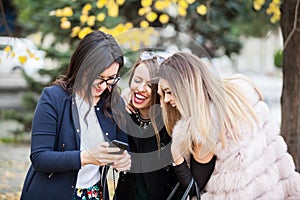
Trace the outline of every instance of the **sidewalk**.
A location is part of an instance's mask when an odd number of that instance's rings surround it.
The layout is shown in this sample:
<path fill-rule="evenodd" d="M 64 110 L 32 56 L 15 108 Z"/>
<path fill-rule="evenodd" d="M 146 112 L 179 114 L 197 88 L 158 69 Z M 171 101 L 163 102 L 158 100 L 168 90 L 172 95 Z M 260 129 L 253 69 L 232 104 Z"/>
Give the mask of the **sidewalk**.
<path fill-rule="evenodd" d="M 30 151 L 30 147 L 29 143 L 25 144 L 4 143 L 0 141 L 0 200 L 9 200 L 20 199 L 20 194 L 23 183 L 25 176 L 30 164 L 29 155 Z M 13 137 L 11 131 L 18 126 L 15 122 L 11 121 L 0 121 L 0 139 L 8 139 Z"/>
<path fill-rule="evenodd" d="M 18 144 L 6 144 L 0 142 L 0 200 L 6 200 L 20 199 L 20 194 L 24 179 L 30 163 L 29 158 L 30 145 Z"/>

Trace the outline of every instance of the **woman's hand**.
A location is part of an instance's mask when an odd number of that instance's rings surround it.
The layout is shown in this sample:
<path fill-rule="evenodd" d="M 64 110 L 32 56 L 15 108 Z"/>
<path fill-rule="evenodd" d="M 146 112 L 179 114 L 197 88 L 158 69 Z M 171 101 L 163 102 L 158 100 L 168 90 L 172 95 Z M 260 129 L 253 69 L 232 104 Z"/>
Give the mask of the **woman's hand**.
<path fill-rule="evenodd" d="M 120 148 L 116 147 L 109 147 L 109 143 L 107 142 L 103 142 L 90 149 L 81 151 L 81 165 L 83 166 L 89 164 L 93 164 L 101 166 L 103 166 L 107 164 L 111 164 L 114 165 L 116 161 L 117 162 L 123 159 L 124 163 L 126 161 L 128 162 L 128 155 L 126 153 L 120 154 L 113 154 L 120 151 Z M 121 165 L 121 166 L 125 167 L 122 165 Z"/>
<path fill-rule="evenodd" d="M 183 134 L 184 130 L 182 129 L 182 125 L 186 122 L 182 120 L 179 120 L 176 124 L 173 129 L 172 136 L 171 152 L 173 159 L 174 164 L 177 165 L 178 165 L 184 162 L 184 155 L 188 155 L 189 153 L 189 149 L 188 147 L 184 147 L 183 143 L 185 135 Z"/>
<path fill-rule="evenodd" d="M 178 165 L 184 162 L 184 156 L 183 158 L 182 153 L 176 144 L 175 146 L 173 141 L 172 143 L 171 146 L 171 152 L 173 159 L 173 163 L 176 165 Z"/>
<path fill-rule="evenodd" d="M 126 88 L 122 91 L 121 96 L 123 99 L 125 103 L 125 108 L 128 113 L 133 114 L 131 113 L 136 113 L 136 109 L 135 111 L 133 104 L 132 106 L 132 100 L 131 91 L 129 87 L 127 88 Z"/>
<path fill-rule="evenodd" d="M 119 160 L 115 162 L 114 163 L 112 166 L 114 168 L 118 170 L 119 171 L 125 171 L 130 170 L 131 166 L 131 158 L 128 152 L 126 150 L 121 154 L 125 156 Z"/>

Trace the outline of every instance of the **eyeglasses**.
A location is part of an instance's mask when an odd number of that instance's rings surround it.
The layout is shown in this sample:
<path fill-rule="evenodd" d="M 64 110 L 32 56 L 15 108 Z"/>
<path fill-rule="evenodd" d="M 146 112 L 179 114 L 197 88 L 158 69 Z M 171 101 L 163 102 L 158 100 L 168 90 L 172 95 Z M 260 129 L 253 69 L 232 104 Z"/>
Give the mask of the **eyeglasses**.
<path fill-rule="evenodd" d="M 120 75 L 118 73 L 115 77 L 111 77 L 107 79 L 101 78 L 102 77 L 98 77 L 96 78 L 101 80 L 102 81 L 92 84 L 92 86 L 100 88 L 103 83 L 105 82 L 108 86 L 112 86 L 116 84 L 120 79 Z"/>
<path fill-rule="evenodd" d="M 156 59 L 159 65 L 165 60 L 165 58 L 161 56 L 154 53 L 154 52 L 149 51 L 145 51 L 140 54 L 140 59 L 144 61 L 146 60 L 155 59 Z"/>

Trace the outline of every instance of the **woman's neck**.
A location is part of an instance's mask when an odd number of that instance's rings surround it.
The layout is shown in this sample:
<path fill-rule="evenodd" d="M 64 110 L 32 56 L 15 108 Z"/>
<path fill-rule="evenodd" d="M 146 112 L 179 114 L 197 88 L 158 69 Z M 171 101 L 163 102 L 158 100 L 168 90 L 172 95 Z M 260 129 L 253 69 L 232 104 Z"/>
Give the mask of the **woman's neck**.
<path fill-rule="evenodd" d="M 140 109 L 138 110 L 141 118 L 144 119 L 150 119 L 149 110 L 149 108 L 145 109 Z"/>
<path fill-rule="evenodd" d="M 100 97 L 98 96 L 93 96 L 93 98 L 92 105 L 95 106 L 96 106 L 96 105 L 100 99 Z"/>
<path fill-rule="evenodd" d="M 96 105 L 100 99 L 100 97 L 98 96 L 93 96 L 92 99 L 92 106 L 96 106 Z M 87 97 L 84 96 L 83 92 L 77 92 L 77 96 L 78 95 L 83 99 L 84 99 L 85 102 L 89 102 L 88 101 Z"/>

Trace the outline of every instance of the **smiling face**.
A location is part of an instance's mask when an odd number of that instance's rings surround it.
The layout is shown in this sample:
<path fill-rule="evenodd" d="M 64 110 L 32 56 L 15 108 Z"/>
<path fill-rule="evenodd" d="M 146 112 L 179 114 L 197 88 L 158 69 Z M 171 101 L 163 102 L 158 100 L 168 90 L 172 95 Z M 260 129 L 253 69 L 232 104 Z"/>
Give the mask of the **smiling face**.
<path fill-rule="evenodd" d="M 151 105 L 151 99 L 152 91 L 151 93 L 152 88 L 150 74 L 149 75 L 149 70 L 145 64 L 141 63 L 135 70 L 130 84 L 131 94 L 132 103 L 135 108 L 140 110 L 143 109 L 148 109 Z"/>
<path fill-rule="evenodd" d="M 161 104 L 163 103 L 167 104 L 168 102 L 172 107 L 176 108 L 176 101 L 171 89 L 170 88 L 168 81 L 166 79 L 160 78 L 159 82 L 158 93 L 160 95 L 161 99 Z"/>
<path fill-rule="evenodd" d="M 117 81 L 119 65 L 117 62 L 114 62 L 98 76 L 98 78 L 94 80 L 92 90 L 91 92 L 93 97 L 96 102 L 99 100 L 101 94 L 108 88 L 110 88 L 110 83 L 113 83 L 116 79 Z"/>

